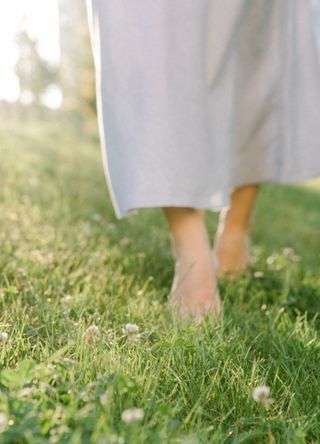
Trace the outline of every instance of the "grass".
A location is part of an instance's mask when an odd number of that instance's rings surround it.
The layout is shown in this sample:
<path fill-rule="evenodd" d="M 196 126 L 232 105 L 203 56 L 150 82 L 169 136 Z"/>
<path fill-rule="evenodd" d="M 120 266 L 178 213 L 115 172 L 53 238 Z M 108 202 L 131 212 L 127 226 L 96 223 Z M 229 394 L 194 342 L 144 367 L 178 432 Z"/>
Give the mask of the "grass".
<path fill-rule="evenodd" d="M 166 309 L 166 300 L 173 273 L 168 234 L 160 209 L 143 210 L 136 216 L 117 222 L 107 195 L 96 130 L 79 131 L 54 122 L 50 124 L 10 126 L 0 128 L 0 244 L 0 331 L 8 334 L 8 340 L 0 342 L 0 443 L 95 443 L 99 444 L 116 443 L 230 443 L 320 443 L 320 340 L 319 333 L 320 283 L 319 270 L 320 248 L 320 204 L 319 181 L 302 187 L 263 186 L 258 201 L 253 242 L 254 264 L 245 277 L 234 283 L 220 282 L 226 317 L 220 324 L 178 325 L 172 321 Z M 252 390 L 259 385 L 269 385 L 274 403 L 267 411 L 252 399 Z M 122 411 L 135 407 L 143 409 L 144 419 L 128 425 L 121 418 Z M 136 323 L 141 333 L 131 342 L 123 329 L 127 323 Z M 218 216 L 207 212 L 208 227 L 213 238 Z M 283 252 L 284 247 L 292 247 L 302 261 Z M 95 324 L 101 334 L 90 336 L 86 329 Z"/>

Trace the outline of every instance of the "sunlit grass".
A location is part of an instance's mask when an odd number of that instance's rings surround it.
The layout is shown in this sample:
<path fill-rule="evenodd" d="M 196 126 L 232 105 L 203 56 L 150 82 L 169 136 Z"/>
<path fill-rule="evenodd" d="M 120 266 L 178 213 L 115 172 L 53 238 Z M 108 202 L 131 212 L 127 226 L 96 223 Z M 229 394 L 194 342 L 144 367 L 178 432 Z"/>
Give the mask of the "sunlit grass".
<path fill-rule="evenodd" d="M 96 131 L 76 131 L 60 122 L 49 125 L 29 125 L 0 130 L 0 243 L 0 357 L 2 370 L 0 374 L 0 443 L 234 443 L 320 443 L 320 345 L 318 316 L 320 305 L 320 197 L 319 188 L 263 186 L 259 197 L 253 241 L 254 264 L 246 276 L 234 283 L 220 282 L 225 308 L 223 323 L 183 326 L 173 323 L 166 308 L 166 298 L 170 287 L 173 271 L 166 225 L 160 210 L 144 210 L 137 216 L 117 222 L 107 195 Z M 253 389 L 260 386 L 270 387 L 270 397 L 274 400 L 267 410 L 252 398 Z M 207 213 L 207 223 L 213 239 L 217 219 L 216 214 Z"/>
<path fill-rule="evenodd" d="M 320 190 L 320 179 L 314 179 L 309 181 L 303 186 L 308 187 L 312 189 Z"/>

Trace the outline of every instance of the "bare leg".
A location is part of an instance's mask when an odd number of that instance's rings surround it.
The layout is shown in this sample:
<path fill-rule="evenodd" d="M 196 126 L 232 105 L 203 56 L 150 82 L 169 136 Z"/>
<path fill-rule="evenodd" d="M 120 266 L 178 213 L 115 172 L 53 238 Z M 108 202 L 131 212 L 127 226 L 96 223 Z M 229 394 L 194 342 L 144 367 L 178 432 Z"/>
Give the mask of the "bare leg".
<path fill-rule="evenodd" d="M 248 185 L 236 189 L 231 196 L 231 205 L 228 210 L 221 212 L 219 224 L 215 244 L 215 257 L 217 261 L 217 275 L 227 275 L 231 278 L 235 278 L 238 275 L 244 272 L 250 260 L 250 235 L 253 221 L 252 220 L 253 209 L 259 186 L 257 185 Z"/>
<path fill-rule="evenodd" d="M 204 219 L 204 211 L 190 208 L 172 207 L 165 207 L 163 210 L 169 225 L 171 236 L 171 242 L 172 254 L 175 261 L 175 274 L 169 298 L 170 303 L 178 309 L 181 317 L 190 315 L 195 318 L 200 318 L 204 315 L 211 313 L 215 315 L 219 314 L 221 310 L 221 304 L 217 286 L 216 277 L 212 265 L 212 256 L 208 234 Z"/>

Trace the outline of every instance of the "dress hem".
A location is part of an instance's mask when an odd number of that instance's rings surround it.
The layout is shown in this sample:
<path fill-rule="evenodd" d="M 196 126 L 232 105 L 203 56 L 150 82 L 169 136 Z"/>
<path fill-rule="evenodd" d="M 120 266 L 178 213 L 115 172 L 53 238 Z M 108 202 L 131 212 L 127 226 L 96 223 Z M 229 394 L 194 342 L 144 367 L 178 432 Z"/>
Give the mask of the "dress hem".
<path fill-rule="evenodd" d="M 193 199 L 187 198 L 176 198 L 173 200 L 165 198 L 163 199 L 153 196 L 148 199 L 139 199 L 139 201 L 128 206 L 124 209 L 120 209 L 117 201 L 117 209 L 113 203 L 113 206 L 117 219 L 121 220 L 138 214 L 139 210 L 144 209 L 168 207 L 180 207 L 200 209 L 217 212 L 229 207 L 230 203 L 229 199 L 222 201 L 220 205 L 214 205 L 210 204 L 210 198 L 203 199 L 202 201 L 199 200 L 195 202 Z M 234 185 L 230 189 L 227 195 L 230 195 L 233 190 L 239 187 L 260 184 L 271 184 L 269 183 L 284 185 L 290 185 L 297 184 L 320 177 L 320 170 L 317 170 L 317 173 L 302 175 L 300 173 L 296 175 L 291 175 L 290 178 L 285 177 L 281 178 L 255 178 L 248 180 L 240 180 Z"/>

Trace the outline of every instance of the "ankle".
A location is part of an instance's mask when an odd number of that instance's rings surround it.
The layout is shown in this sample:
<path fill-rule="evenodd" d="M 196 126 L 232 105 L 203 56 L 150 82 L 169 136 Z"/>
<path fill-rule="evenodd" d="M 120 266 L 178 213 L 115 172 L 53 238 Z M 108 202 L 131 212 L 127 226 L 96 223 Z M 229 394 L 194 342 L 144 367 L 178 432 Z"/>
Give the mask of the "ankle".
<path fill-rule="evenodd" d="M 253 218 L 251 215 L 247 217 L 239 217 L 238 215 L 231 212 L 227 212 L 222 218 L 222 222 L 223 232 L 231 234 L 231 233 L 236 234 L 245 234 L 249 235 L 251 233 L 253 226 Z"/>
<path fill-rule="evenodd" d="M 194 237 L 190 238 L 175 240 L 177 239 L 172 238 L 171 243 L 171 249 L 173 258 L 177 261 L 182 259 L 191 261 L 196 260 L 198 261 L 206 259 L 210 254 L 210 245 L 209 241 L 205 238 Z"/>

